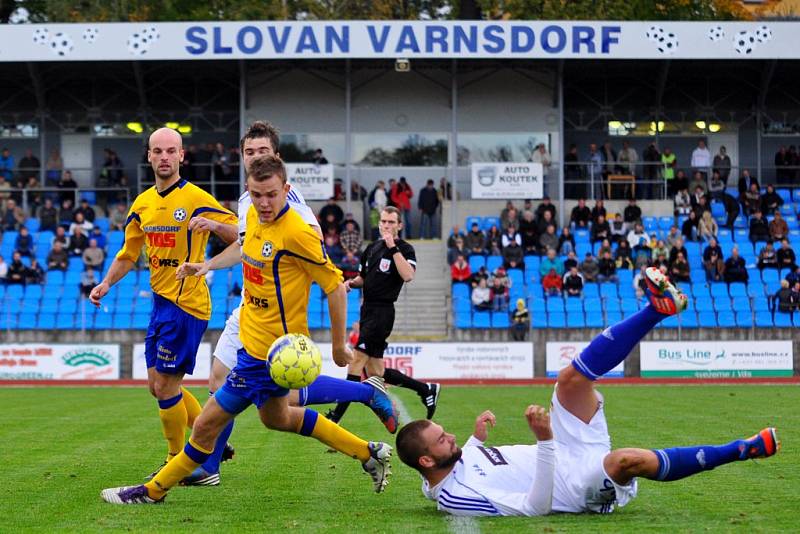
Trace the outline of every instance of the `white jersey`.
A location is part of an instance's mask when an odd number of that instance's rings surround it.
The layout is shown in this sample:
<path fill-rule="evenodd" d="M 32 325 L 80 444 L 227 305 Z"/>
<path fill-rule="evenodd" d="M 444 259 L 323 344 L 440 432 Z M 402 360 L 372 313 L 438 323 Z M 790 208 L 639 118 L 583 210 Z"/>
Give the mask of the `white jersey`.
<path fill-rule="evenodd" d="M 613 511 L 614 504 L 622 506 L 637 495 L 636 479 L 626 486 L 620 486 L 608 477 L 603 466 L 603 460 L 610 451 L 610 441 L 600 395 L 600 408 L 589 423 L 582 422 L 560 405 L 554 392 L 551 408 L 551 417 L 554 439 L 534 445 L 517 445 L 494 447 L 486 447 L 472 436 L 462 449 L 462 456 L 445 479 L 432 487 L 423 479 L 423 492 L 429 499 L 437 501 L 439 510 L 454 515 L 490 516 L 505 515 L 541 515 L 553 512 L 581 513 L 586 512 L 607 513 Z"/>

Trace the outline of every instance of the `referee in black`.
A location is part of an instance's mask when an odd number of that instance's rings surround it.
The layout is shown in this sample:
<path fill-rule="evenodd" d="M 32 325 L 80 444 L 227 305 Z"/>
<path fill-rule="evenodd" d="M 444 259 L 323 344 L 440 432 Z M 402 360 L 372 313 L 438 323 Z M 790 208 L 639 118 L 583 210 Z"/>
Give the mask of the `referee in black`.
<path fill-rule="evenodd" d="M 416 391 L 427 410 L 427 418 L 431 420 L 436 409 L 440 388 L 440 384 L 420 382 L 395 369 L 384 369 L 383 355 L 394 324 L 395 314 L 394 304 L 404 283 L 413 281 L 415 275 L 416 259 L 414 248 L 408 243 L 398 237 L 402 227 L 400 210 L 389 205 L 380 212 L 379 229 L 381 238 L 370 244 L 362 254 L 359 275 L 345 282 L 345 288 L 363 288 L 363 301 L 360 312 L 360 332 L 354 351 L 354 359 L 348 368 L 347 380 L 361 382 L 362 371 L 366 369 L 367 375 L 383 377 L 386 383 L 407 388 Z M 326 415 L 332 421 L 339 422 L 350 403 L 340 403 Z"/>

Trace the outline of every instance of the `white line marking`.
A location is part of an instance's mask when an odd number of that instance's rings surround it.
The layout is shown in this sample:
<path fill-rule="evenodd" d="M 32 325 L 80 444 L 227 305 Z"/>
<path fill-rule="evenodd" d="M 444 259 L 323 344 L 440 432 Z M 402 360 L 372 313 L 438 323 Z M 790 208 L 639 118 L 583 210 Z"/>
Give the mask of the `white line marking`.
<path fill-rule="evenodd" d="M 480 528 L 478 523 L 474 518 L 467 516 L 454 516 L 448 514 L 445 518 L 449 532 L 456 534 L 480 534 Z M 399 397 L 389 392 L 388 394 L 394 402 L 398 412 L 400 425 L 404 425 L 413 420 L 414 420 L 407 408 Z"/>

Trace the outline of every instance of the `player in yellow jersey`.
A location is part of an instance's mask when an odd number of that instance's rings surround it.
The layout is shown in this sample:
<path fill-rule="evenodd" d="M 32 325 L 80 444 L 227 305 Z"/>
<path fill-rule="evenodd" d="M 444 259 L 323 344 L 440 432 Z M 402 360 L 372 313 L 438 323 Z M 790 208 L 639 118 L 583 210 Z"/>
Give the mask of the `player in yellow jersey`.
<path fill-rule="evenodd" d="M 182 452 L 145 485 L 103 489 L 102 499 L 115 504 L 136 504 L 161 502 L 169 490 L 205 461 L 213 450 L 217 437 L 230 421 L 252 404 L 256 404 L 262 423 L 269 428 L 311 436 L 347 455 L 360 460 L 365 471 L 371 475 L 375 492 L 381 492 L 385 489 L 390 471 L 391 448 L 387 443 L 366 442 L 311 410 L 289 405 L 288 390 L 277 386 L 270 377 L 267 353 L 272 341 L 287 332 L 309 334 L 307 323 L 307 304 L 312 280 L 316 282 L 328 296 L 334 361 L 341 367 L 352 361 L 352 354 L 346 345 L 346 290 L 339 270 L 333 265 L 317 235 L 287 203 L 288 188 L 284 163 L 273 155 L 255 160 L 251 165 L 247 181 L 253 205 L 248 212 L 247 228 L 243 245 L 233 244 L 222 253 L 206 262 L 212 270 L 226 268 L 241 260 L 244 265 L 244 300 L 241 311 L 240 335 L 243 346 L 238 355 L 238 361 L 225 383 L 205 405 L 193 428 L 192 435 Z"/>
<path fill-rule="evenodd" d="M 148 158 L 156 176 L 156 185 L 139 194 L 131 206 L 125 228 L 125 243 L 109 268 L 103 281 L 92 289 L 89 299 L 97 307 L 110 288 L 133 268 L 143 245 L 149 261 L 154 303 L 145 342 L 149 390 L 158 401 L 162 429 L 168 445 L 168 455 L 165 464 L 178 454 L 184 446 L 186 428 L 191 428 L 200 411 L 200 405 L 194 396 L 182 386 L 183 375 L 194 370 L 196 352 L 211 314 L 211 301 L 204 277 L 177 280 L 175 271 L 183 261 L 203 261 L 210 230 L 229 243 L 237 239 L 237 217 L 221 206 L 210 194 L 179 177 L 179 167 L 184 155 L 180 133 L 163 127 L 155 132 L 149 138 Z"/>

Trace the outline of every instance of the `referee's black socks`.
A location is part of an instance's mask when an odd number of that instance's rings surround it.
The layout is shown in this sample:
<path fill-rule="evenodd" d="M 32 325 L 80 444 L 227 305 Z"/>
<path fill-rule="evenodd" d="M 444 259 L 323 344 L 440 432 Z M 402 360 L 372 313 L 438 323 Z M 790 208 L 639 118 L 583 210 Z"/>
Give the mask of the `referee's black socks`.
<path fill-rule="evenodd" d="M 421 397 L 426 397 L 429 393 L 429 387 L 427 383 L 424 383 L 414 379 L 395 369 L 388 368 L 385 369 L 383 377 L 386 383 L 397 386 L 413 390 Z"/>

